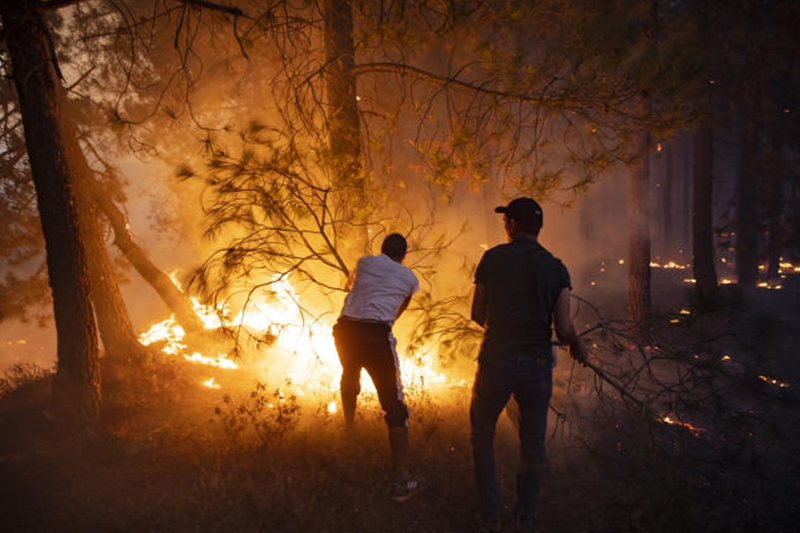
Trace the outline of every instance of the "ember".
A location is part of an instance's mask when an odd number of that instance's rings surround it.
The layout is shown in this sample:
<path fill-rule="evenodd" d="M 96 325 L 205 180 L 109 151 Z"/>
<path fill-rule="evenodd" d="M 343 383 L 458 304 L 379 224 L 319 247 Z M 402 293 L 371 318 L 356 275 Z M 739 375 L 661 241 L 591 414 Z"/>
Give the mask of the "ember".
<path fill-rule="evenodd" d="M 687 422 L 678 419 L 671 415 L 666 415 L 658 419 L 663 423 L 674 426 L 677 426 L 685 429 L 697 438 L 702 433 L 706 430 L 705 429 L 697 427 Z"/>
<path fill-rule="evenodd" d="M 786 382 L 781 381 L 774 378 L 768 377 L 763 375 L 759 375 L 758 378 L 766 383 L 776 386 L 780 388 L 790 388 L 790 384 Z"/>

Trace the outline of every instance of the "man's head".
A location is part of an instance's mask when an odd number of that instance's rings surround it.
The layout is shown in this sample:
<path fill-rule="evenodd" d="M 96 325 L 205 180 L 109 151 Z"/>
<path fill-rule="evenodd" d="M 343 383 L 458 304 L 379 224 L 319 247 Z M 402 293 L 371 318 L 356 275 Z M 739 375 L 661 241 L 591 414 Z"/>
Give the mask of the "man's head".
<path fill-rule="evenodd" d="M 531 198 L 525 197 L 520 197 L 513 200 L 506 206 L 500 206 L 494 209 L 496 213 L 504 213 L 506 230 L 511 238 L 518 234 L 525 234 L 537 237 L 543 224 L 543 215 L 541 207 L 536 201 Z"/>
<path fill-rule="evenodd" d="M 384 240 L 381 247 L 381 252 L 397 262 L 402 263 L 407 251 L 407 241 L 403 236 L 397 233 L 394 233 L 387 236 Z"/>

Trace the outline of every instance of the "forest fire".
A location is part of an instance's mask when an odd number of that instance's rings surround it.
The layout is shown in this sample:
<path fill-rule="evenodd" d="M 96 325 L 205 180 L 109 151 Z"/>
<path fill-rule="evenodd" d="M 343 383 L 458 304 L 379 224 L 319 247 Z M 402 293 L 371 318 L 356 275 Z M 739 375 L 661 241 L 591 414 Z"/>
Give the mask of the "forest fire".
<path fill-rule="evenodd" d="M 671 415 L 665 415 L 658 420 L 666 424 L 683 428 L 685 429 L 695 437 L 699 437 L 701 433 L 705 432 L 705 429 L 697 427 L 687 422 L 679 420 L 679 419 Z"/>
<path fill-rule="evenodd" d="M 235 314 L 225 305 L 217 309 L 200 304 L 197 299 L 191 298 L 195 311 L 207 330 L 218 330 L 223 327 L 230 331 L 237 331 L 240 337 L 256 340 L 256 346 L 244 346 L 245 360 L 236 362 L 223 352 L 212 356 L 193 351 L 189 354 L 185 330 L 176 323 L 174 316 L 153 325 L 138 338 L 143 345 L 163 344 L 162 352 L 167 355 L 180 355 L 188 362 L 226 370 L 247 369 L 255 378 L 290 384 L 299 396 L 314 395 L 327 395 L 338 392 L 341 368 L 329 324 L 322 320 L 309 320 L 301 311 L 300 297 L 288 281 L 276 278 L 271 285 L 271 290 L 251 300 L 246 309 Z M 466 380 L 452 378 L 434 369 L 433 349 L 426 349 L 422 353 L 401 355 L 404 385 L 419 384 L 429 387 L 448 385 L 463 386 Z M 221 386 L 213 377 L 202 383 L 206 388 L 218 390 Z M 371 380 L 364 379 L 363 386 L 366 392 L 375 392 Z M 336 412 L 335 401 L 326 405 L 329 413 Z M 269 347 L 260 349 L 265 343 Z"/>
<path fill-rule="evenodd" d="M 687 264 L 685 265 L 676 263 L 671 260 L 669 262 L 662 264 L 657 263 L 659 262 L 650 261 L 650 267 L 653 268 L 669 269 L 684 270 L 688 269 L 692 266 Z"/>

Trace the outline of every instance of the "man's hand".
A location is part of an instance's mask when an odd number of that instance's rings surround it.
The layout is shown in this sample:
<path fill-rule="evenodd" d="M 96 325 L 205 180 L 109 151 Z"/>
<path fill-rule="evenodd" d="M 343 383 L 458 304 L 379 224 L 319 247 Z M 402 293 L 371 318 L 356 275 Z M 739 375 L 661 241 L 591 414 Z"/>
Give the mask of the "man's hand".
<path fill-rule="evenodd" d="M 482 327 L 486 327 L 486 302 L 485 289 L 484 284 L 476 283 L 473 298 L 471 312 L 471 319 Z"/>
<path fill-rule="evenodd" d="M 555 331 L 558 338 L 562 343 L 568 345 L 568 352 L 571 357 L 580 364 L 585 366 L 588 359 L 588 353 L 580 337 L 578 336 L 570 315 L 570 290 L 564 287 L 559 294 L 555 305 L 554 314 Z"/>
<path fill-rule="evenodd" d="M 578 337 L 578 343 L 571 345 L 569 345 L 568 350 L 569 355 L 577 362 L 585 367 L 588 360 L 588 352 L 585 347 L 582 341 Z"/>

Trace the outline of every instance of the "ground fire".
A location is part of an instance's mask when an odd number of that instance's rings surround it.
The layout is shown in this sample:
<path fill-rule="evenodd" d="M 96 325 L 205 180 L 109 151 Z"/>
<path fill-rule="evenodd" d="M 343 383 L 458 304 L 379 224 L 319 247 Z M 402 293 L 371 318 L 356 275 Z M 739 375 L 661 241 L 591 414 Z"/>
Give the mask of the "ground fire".
<path fill-rule="evenodd" d="M 312 401 L 320 401 L 338 392 L 341 369 L 331 333 L 331 326 L 324 320 L 308 320 L 301 312 L 301 300 L 288 280 L 275 278 L 268 296 L 249 301 L 246 310 L 236 312 L 226 307 L 215 309 L 203 305 L 196 299 L 192 299 L 195 311 L 209 331 L 224 327 L 240 335 L 244 334 L 253 338 L 273 338 L 270 344 L 244 349 L 244 360 L 238 362 L 231 359 L 227 353 L 207 354 L 187 351 L 186 332 L 175 320 L 174 316 L 153 325 L 138 337 L 143 345 L 157 345 L 165 355 L 182 357 L 187 362 L 229 370 L 241 370 L 254 378 L 277 383 L 290 383 L 293 392 Z M 466 383 L 463 377 L 450 377 L 435 368 L 435 347 L 424 348 L 418 353 L 401 355 L 404 385 L 423 384 L 435 395 L 449 387 L 463 387 Z M 220 389 L 225 378 L 221 375 L 201 383 L 207 388 Z M 368 378 L 362 377 L 362 384 L 366 392 L 374 392 L 374 386 Z M 335 403 L 329 403 L 328 409 L 331 413 L 335 412 Z"/>

